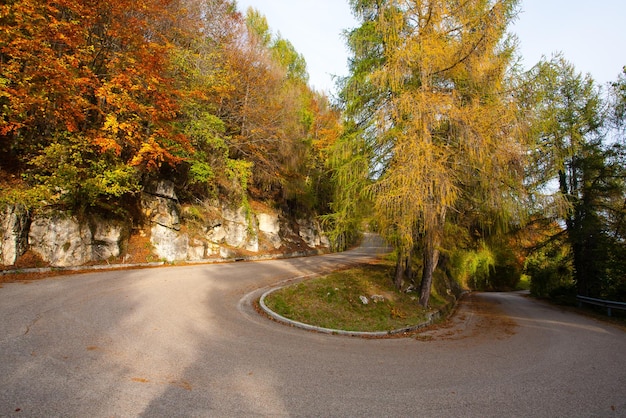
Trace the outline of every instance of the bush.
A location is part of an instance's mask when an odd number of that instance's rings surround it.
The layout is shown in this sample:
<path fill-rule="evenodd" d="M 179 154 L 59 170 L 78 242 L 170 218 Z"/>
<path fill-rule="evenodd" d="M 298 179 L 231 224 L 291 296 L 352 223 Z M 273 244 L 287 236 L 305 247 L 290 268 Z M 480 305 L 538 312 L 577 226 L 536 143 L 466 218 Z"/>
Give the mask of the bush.
<path fill-rule="evenodd" d="M 531 279 L 530 291 L 533 295 L 539 297 L 549 297 L 560 289 L 566 289 L 574 286 L 573 277 L 573 271 L 570 256 L 569 247 L 558 242 L 554 242 L 533 253 L 527 258 L 525 266 L 525 272 Z"/>

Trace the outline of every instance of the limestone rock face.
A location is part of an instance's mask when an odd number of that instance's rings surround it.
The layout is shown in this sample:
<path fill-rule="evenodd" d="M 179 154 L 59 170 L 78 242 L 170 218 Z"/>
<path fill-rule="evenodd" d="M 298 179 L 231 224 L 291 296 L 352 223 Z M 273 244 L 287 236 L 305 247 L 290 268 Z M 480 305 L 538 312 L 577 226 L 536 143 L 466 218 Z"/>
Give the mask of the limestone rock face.
<path fill-rule="evenodd" d="M 259 252 L 258 229 L 254 215 L 250 216 L 250 220 L 246 214 L 246 208 L 244 207 L 233 209 L 227 206 L 222 206 L 220 210 L 222 217 L 221 222 L 214 222 L 212 226 L 208 228 L 206 238 L 211 242 L 217 244 L 225 244 L 230 247 L 244 249 L 248 251 L 255 252 Z M 226 253 L 221 250 L 220 254 Z"/>
<path fill-rule="evenodd" d="M 151 229 L 151 241 L 154 247 L 155 253 L 161 258 L 170 262 L 180 260 L 186 260 L 189 248 L 189 239 L 187 234 L 182 234 L 175 230 L 156 223 Z"/>
<path fill-rule="evenodd" d="M 246 217 L 245 210 L 243 207 L 233 210 L 225 206 L 222 210 L 224 221 L 224 227 L 226 234 L 224 239 L 227 245 L 237 248 L 245 246 L 248 238 L 248 221 Z"/>
<path fill-rule="evenodd" d="M 241 207 L 234 209 L 224 205 L 213 210 L 220 213 L 219 219 L 209 219 L 205 228 L 205 240 L 195 237 L 191 239 L 189 233 L 181 231 L 181 224 L 180 217 L 181 209 L 172 184 L 168 182 L 161 182 L 146 189 L 142 195 L 142 207 L 144 216 L 151 224 L 151 242 L 158 257 L 170 262 L 188 260 L 199 261 L 216 254 L 230 254 L 230 251 L 225 252 L 220 249 L 220 245 L 225 245 L 234 249 L 241 249 L 252 252 L 259 252 L 258 233 L 255 220 L 247 217 L 245 208 Z"/>
<path fill-rule="evenodd" d="M 1 215 L 0 224 L 0 264 L 5 265 L 13 265 L 16 261 L 18 257 L 26 251 L 28 243 L 28 235 L 29 219 L 27 211 L 21 205 L 13 205 L 7 207 Z"/>
<path fill-rule="evenodd" d="M 322 230 L 319 224 L 316 220 L 301 219 L 297 221 L 299 228 L 299 234 L 303 241 L 309 246 L 314 248 L 323 247 L 330 247 L 330 242 L 326 236 L 321 233 Z"/>
<path fill-rule="evenodd" d="M 259 226 L 259 231 L 269 235 L 269 234 L 278 235 L 280 231 L 280 226 L 279 219 L 278 215 L 274 214 L 261 213 L 257 215 Z"/>
<path fill-rule="evenodd" d="M 79 266 L 92 261 L 101 261 L 120 256 L 125 245 L 130 235 L 128 223 L 118 220 L 93 219 L 80 221 L 75 217 L 59 212 L 49 212 L 35 215 L 30 224 L 28 235 L 29 248 L 52 266 L 57 267 Z"/>
<path fill-rule="evenodd" d="M 279 210 L 262 207 L 253 214 L 249 206 L 232 207 L 221 201 L 215 201 L 182 207 L 176 195 L 173 182 L 162 181 L 145 187 L 141 196 L 142 220 L 148 223 L 154 255 L 166 261 L 199 261 L 214 258 L 236 258 L 264 251 L 273 251 L 283 248 L 303 250 L 328 246 L 328 241 L 321 232 L 319 224 L 314 220 L 291 221 Z M 80 219 L 67 213 L 50 211 L 31 215 L 24 209 L 16 206 L 6 208 L 0 215 L 0 265 L 14 265 L 18 257 L 30 249 L 53 267 L 79 266 L 94 261 L 113 260 L 123 256 L 130 239 L 131 221 L 107 219 L 94 215 Z"/>
<path fill-rule="evenodd" d="M 92 233 L 87 224 L 82 224 L 74 217 L 58 213 L 38 214 L 32 221 L 28 237 L 30 249 L 51 265 L 55 267 L 62 267 L 82 265 L 92 260 Z"/>
<path fill-rule="evenodd" d="M 261 213 L 257 215 L 259 232 L 264 235 L 271 244 L 274 249 L 279 249 L 283 244 L 280 234 L 281 229 L 279 216 L 276 214 Z"/>
<path fill-rule="evenodd" d="M 192 261 L 199 261 L 207 258 L 207 245 L 200 240 L 196 239 L 191 239 L 188 246 L 186 259 Z"/>
<path fill-rule="evenodd" d="M 114 220 L 105 220 L 99 219 L 93 221 L 92 228 L 92 257 L 94 261 L 107 260 L 111 258 L 121 256 L 124 244 L 128 239 L 130 235 L 129 229 L 127 224 L 123 222 Z"/>
<path fill-rule="evenodd" d="M 189 247 L 189 239 L 187 235 L 179 233 L 180 229 L 180 208 L 174 188 L 174 183 L 167 181 L 162 181 L 147 186 L 142 193 L 141 198 L 141 205 L 144 217 L 151 225 L 151 242 L 158 257 L 167 261 L 186 260 Z"/>
<path fill-rule="evenodd" d="M 151 223 L 160 225 L 164 227 L 176 230 L 180 230 L 180 209 L 177 197 L 175 193 L 173 183 L 168 181 L 162 181 L 151 187 L 147 187 L 142 193 L 141 200 L 141 204 L 144 216 Z"/>

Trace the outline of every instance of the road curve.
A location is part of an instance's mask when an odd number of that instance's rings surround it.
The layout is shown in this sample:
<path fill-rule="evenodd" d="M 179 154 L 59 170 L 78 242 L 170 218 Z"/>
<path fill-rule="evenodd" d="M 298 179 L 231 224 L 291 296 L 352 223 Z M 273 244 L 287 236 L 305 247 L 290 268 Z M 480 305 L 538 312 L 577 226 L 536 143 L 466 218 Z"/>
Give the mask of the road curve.
<path fill-rule="evenodd" d="M 259 292 L 280 282 L 368 259 L 379 250 L 371 246 L 345 253 L 309 258 L 220 265 L 204 265 L 88 274 L 53 278 L 28 284 L 7 284 L 0 291 L 0 416 L 126 417 L 131 416 L 203 417 L 240 416 L 373 416 L 466 417 L 470 416 L 599 417 L 626 416 L 626 333 L 619 329 L 535 301 L 520 294 L 473 294 L 463 300 L 451 323 L 410 338 L 369 340 L 311 333 L 272 322 L 256 314 L 249 303 Z"/>

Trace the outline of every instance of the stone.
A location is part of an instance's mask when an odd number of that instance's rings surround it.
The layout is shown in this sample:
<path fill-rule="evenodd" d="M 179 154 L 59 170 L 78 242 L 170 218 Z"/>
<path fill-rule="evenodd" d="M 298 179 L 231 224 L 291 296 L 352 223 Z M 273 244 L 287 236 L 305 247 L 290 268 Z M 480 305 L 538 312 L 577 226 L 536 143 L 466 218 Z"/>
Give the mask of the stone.
<path fill-rule="evenodd" d="M 374 304 L 375 303 L 384 302 L 385 300 L 384 296 L 380 295 L 371 295 L 370 298 Z"/>
<path fill-rule="evenodd" d="M 217 244 L 225 242 L 227 234 L 226 230 L 222 224 L 218 224 L 207 231 L 206 236 L 208 240 L 212 242 Z"/>
<path fill-rule="evenodd" d="M 235 250 L 225 247 L 220 247 L 219 253 L 221 258 L 226 259 L 232 258 L 236 258 L 237 254 Z"/>
<path fill-rule="evenodd" d="M 121 255 L 124 243 L 129 237 L 129 230 L 127 225 L 121 221 L 97 219 L 92 222 L 93 237 L 92 238 L 92 245 L 93 259 L 97 261 L 110 259 Z"/>
<path fill-rule="evenodd" d="M 365 296 L 359 296 L 360 301 L 361 299 L 362 304 L 366 305 L 369 304 L 369 301 L 367 297 Z"/>
<path fill-rule="evenodd" d="M 280 236 L 280 228 L 279 215 L 274 214 L 261 213 L 257 215 L 259 232 L 269 241 L 274 249 L 278 249 L 284 244 Z"/>
<path fill-rule="evenodd" d="M 141 195 L 141 205 L 143 214 L 148 221 L 154 224 L 158 224 L 171 229 L 180 230 L 180 206 L 174 190 L 174 183 L 167 181 L 162 181 L 145 188 Z"/>
<path fill-rule="evenodd" d="M 302 239 L 308 246 L 313 248 L 322 247 L 330 247 L 330 241 L 321 232 L 321 227 L 316 220 L 309 220 L 301 219 L 297 221 L 299 229 L 299 235 Z"/>
<path fill-rule="evenodd" d="M 144 188 L 144 192 L 149 194 L 171 200 L 178 201 L 177 196 L 175 192 L 175 185 L 172 181 L 166 180 L 161 181 L 149 184 Z"/>
<path fill-rule="evenodd" d="M 75 217 L 59 213 L 51 213 L 36 215 L 32 221 L 28 237 L 30 249 L 51 265 L 57 267 L 77 266 L 82 265 L 92 260 L 92 235 L 88 224 L 79 222 Z"/>
<path fill-rule="evenodd" d="M 206 248 L 205 250 L 207 259 L 208 258 L 214 256 L 219 256 L 221 247 L 219 245 L 212 243 L 208 242 L 210 243 L 204 243 L 206 244 Z"/>
<path fill-rule="evenodd" d="M 248 228 L 246 224 L 239 223 L 233 222 L 228 222 L 225 229 L 226 234 L 225 239 L 225 243 L 230 246 L 237 248 L 244 246 L 246 244 L 248 237 Z"/>
<path fill-rule="evenodd" d="M 189 242 L 187 253 L 187 260 L 193 261 L 197 261 L 205 259 L 206 249 L 205 243 L 197 239 L 194 239 Z"/>
<path fill-rule="evenodd" d="M 223 240 L 226 245 L 236 248 L 242 248 L 252 252 L 259 252 L 258 231 L 256 221 L 253 217 L 249 220 L 246 214 L 246 207 L 241 207 L 234 210 L 227 207 L 222 207 L 222 215 L 224 220 L 223 225 L 225 236 Z"/>
<path fill-rule="evenodd" d="M 259 213 L 257 216 L 259 228 L 259 231 L 269 235 L 269 234 L 278 235 L 280 230 L 279 216 L 275 214 Z"/>
<path fill-rule="evenodd" d="M 259 251 L 259 245 L 258 234 L 254 234 L 250 235 L 247 242 L 246 243 L 244 248 L 248 251 L 252 252 L 256 252 L 255 253 Z"/>
<path fill-rule="evenodd" d="M 151 223 L 158 224 L 170 229 L 179 230 L 180 228 L 180 217 L 178 204 L 174 200 L 166 198 L 145 193 L 142 193 L 141 204 L 144 217 Z"/>
<path fill-rule="evenodd" d="M 151 242 L 154 248 L 155 254 L 160 258 L 170 262 L 184 260 L 187 258 L 189 247 L 189 238 L 186 234 L 182 234 L 177 231 L 159 224 L 155 224 L 151 229 Z"/>
<path fill-rule="evenodd" d="M 5 265 L 14 265 L 18 257 L 26 251 L 28 244 L 28 238 L 29 218 L 28 213 L 22 205 L 11 205 L 6 207 L 0 221 L 0 264 Z"/>

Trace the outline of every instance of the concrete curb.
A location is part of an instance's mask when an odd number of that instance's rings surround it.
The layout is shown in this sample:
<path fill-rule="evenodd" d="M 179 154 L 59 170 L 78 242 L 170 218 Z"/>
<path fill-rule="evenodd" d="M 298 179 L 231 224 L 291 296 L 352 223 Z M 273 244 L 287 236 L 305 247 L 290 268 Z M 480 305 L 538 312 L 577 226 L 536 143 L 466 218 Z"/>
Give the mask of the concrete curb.
<path fill-rule="evenodd" d="M 128 269 L 132 269 L 152 267 L 158 267 L 168 265 L 175 266 L 186 265 L 219 264 L 236 262 L 257 261 L 264 261 L 285 259 L 302 257 L 306 257 L 325 254 L 324 250 L 310 250 L 284 254 L 273 254 L 232 258 L 216 259 L 208 259 L 193 261 L 187 261 L 173 262 L 169 263 L 164 261 L 155 262 L 124 264 L 102 264 L 87 266 L 49 267 L 13 269 L 9 270 L 0 270 L 0 276 L 15 274 L 40 273 L 85 271 L 85 272 L 101 270 Z"/>
<path fill-rule="evenodd" d="M 0 271 L 0 276 L 5 275 L 17 274 L 38 273 L 60 272 L 83 271 L 106 270 L 139 268 L 163 266 L 166 262 L 153 262 L 149 263 L 121 264 L 110 264 L 100 265 L 82 266 L 60 267 L 25 268 L 21 269 L 5 270 Z"/>
<path fill-rule="evenodd" d="M 452 305 L 439 310 L 428 313 L 428 319 L 422 323 L 409 327 L 387 331 L 372 332 L 339 330 L 320 327 L 292 320 L 280 315 L 268 308 L 265 302 L 265 298 L 274 292 L 294 283 L 277 286 L 264 292 L 259 299 L 259 305 L 263 312 L 276 321 L 287 325 L 306 330 L 327 334 L 356 337 L 372 337 L 376 338 L 387 337 L 407 333 L 414 332 L 431 325 L 438 319 L 454 308 L 458 302 L 458 298 Z"/>

